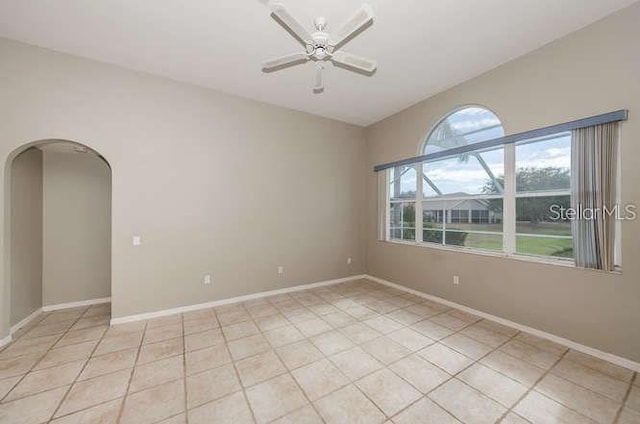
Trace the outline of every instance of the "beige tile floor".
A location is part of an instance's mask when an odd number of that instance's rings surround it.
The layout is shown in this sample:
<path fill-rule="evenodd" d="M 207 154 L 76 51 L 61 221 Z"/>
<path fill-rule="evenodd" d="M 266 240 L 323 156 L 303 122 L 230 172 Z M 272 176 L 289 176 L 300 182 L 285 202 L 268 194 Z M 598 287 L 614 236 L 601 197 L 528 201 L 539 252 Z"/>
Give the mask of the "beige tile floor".
<path fill-rule="evenodd" d="M 109 304 L 42 314 L 34 325 L 20 332 L 16 341 L 0 351 L 0 423 L 19 423 L 239 423 L 475 423 L 640 423 L 640 380 L 634 372 L 501 325 L 376 283 L 357 281 L 140 322 L 109 327 Z"/>

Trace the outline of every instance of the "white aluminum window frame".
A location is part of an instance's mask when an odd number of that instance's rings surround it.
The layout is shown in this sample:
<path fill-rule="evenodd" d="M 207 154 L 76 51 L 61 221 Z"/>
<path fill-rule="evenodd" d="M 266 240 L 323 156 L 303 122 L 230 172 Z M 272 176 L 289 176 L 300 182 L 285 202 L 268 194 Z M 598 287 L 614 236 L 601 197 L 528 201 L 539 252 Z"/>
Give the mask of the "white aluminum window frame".
<path fill-rule="evenodd" d="M 393 199 L 391 196 L 391 186 L 396 180 L 401 179 L 406 171 L 397 176 L 392 180 L 390 176 L 391 170 L 387 170 L 385 179 L 387 183 L 386 186 L 386 219 L 387 229 L 385 232 L 387 240 L 407 242 L 411 242 L 413 240 L 402 238 L 392 238 L 391 235 L 394 230 L 400 230 L 403 235 L 405 230 L 414 230 L 415 236 L 413 241 L 417 240 L 418 235 L 417 220 L 417 201 L 418 195 L 416 191 L 416 198 L 401 198 Z M 404 208 L 402 208 L 401 223 L 401 227 L 391 227 L 391 204 L 414 204 L 415 218 L 414 227 L 403 227 L 404 220 L 402 219 L 404 212 Z M 417 167 L 414 165 L 403 167 L 406 168 L 413 168 L 416 172 L 416 178 L 418 179 Z"/>
<path fill-rule="evenodd" d="M 517 233 L 517 198 L 524 198 L 562 196 L 569 196 L 570 201 L 572 195 L 570 186 L 565 189 L 553 190 L 517 191 L 516 182 L 516 178 L 518 166 L 517 159 L 516 150 L 518 146 L 540 143 L 562 137 L 571 136 L 571 132 L 561 132 L 540 137 L 521 141 L 507 145 L 510 151 L 505 150 L 505 161 L 508 161 L 510 194 L 513 195 L 513 204 L 510 210 L 513 222 L 510 222 L 510 227 L 509 236 L 510 240 L 508 254 L 518 256 L 544 258 L 544 259 L 574 264 L 574 258 L 568 258 L 529 254 L 517 252 L 517 236 L 529 237 L 567 239 L 573 240 L 573 235 L 569 236 L 523 233 Z M 505 165 L 505 177 L 507 174 L 507 165 Z"/>
<path fill-rule="evenodd" d="M 424 181 L 423 167 L 426 162 L 419 162 L 411 166 L 416 170 L 416 194 L 415 199 L 406 199 L 390 200 L 390 184 L 386 185 L 387 241 L 396 243 L 417 245 L 419 246 L 481 254 L 492 256 L 497 256 L 570 266 L 574 266 L 573 258 L 557 257 L 518 253 L 516 247 L 517 236 L 524 236 L 556 238 L 569 238 L 565 236 L 543 235 L 516 233 L 516 199 L 526 197 L 571 196 L 571 188 L 560 190 L 546 190 L 523 192 L 516 192 L 516 173 L 517 169 L 516 156 L 516 147 L 525 144 L 532 144 L 560 136 L 565 133 L 561 132 L 541 139 L 533 139 L 504 145 L 504 185 L 502 194 L 476 194 L 465 196 L 447 197 L 446 200 L 478 200 L 503 199 L 503 229 L 502 233 L 503 239 L 502 250 L 494 250 L 463 246 L 446 245 L 446 213 L 443 217 L 443 225 L 441 229 L 434 229 L 443 232 L 443 243 L 424 242 L 423 238 L 423 201 L 438 199 L 438 197 L 424 197 L 423 188 Z M 391 238 L 390 215 L 391 203 L 414 203 L 415 213 L 415 240 Z M 469 233 L 485 234 L 498 234 L 500 233 L 468 230 Z M 387 177 L 387 181 L 390 181 L 389 174 L 391 169 L 386 169 Z M 476 152 L 480 153 L 484 150 L 479 148 Z"/>

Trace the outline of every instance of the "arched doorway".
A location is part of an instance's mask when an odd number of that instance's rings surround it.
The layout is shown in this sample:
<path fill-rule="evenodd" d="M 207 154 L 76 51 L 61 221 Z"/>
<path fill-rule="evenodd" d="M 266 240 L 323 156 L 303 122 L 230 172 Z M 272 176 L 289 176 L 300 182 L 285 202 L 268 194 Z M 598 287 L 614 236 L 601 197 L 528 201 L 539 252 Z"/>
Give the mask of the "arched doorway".
<path fill-rule="evenodd" d="M 26 144 L 16 149 L 8 156 L 5 166 L 5 294 L 9 302 L 9 321 L 12 334 L 45 311 L 109 301 L 111 290 L 111 167 L 102 155 L 87 145 L 68 140 L 50 139 Z"/>

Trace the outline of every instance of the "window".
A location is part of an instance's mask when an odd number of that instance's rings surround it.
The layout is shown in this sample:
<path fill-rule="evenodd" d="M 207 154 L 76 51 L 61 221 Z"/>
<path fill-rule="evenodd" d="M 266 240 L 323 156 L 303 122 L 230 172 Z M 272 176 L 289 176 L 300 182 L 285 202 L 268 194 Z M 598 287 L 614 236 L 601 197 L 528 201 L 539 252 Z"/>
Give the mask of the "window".
<path fill-rule="evenodd" d="M 479 143 L 504 136 L 504 130 L 500 121 L 494 113 L 484 108 L 473 106 L 457 110 L 443 118 L 427 136 L 421 154 L 443 153 L 436 159 L 421 163 L 391 168 L 389 175 L 389 238 L 395 240 L 484 250 L 512 254 L 566 259 L 573 258 L 571 223 L 552 214 L 552 205 L 569 208 L 571 204 L 570 178 L 571 166 L 571 132 L 560 133 L 510 144 L 477 149 L 460 155 L 446 155 L 446 150 Z"/>
<path fill-rule="evenodd" d="M 504 174 L 504 147 L 487 150 L 479 150 L 466 154 L 420 164 L 418 168 L 422 170 L 422 242 L 454 246 L 460 246 L 492 250 L 503 250 L 503 222 L 502 213 L 503 183 L 497 178 Z M 424 145 L 423 154 L 443 152 L 449 149 L 476 143 L 503 136 L 504 132 L 499 119 L 492 112 L 480 107 L 468 107 L 456 111 L 442 119 L 431 132 Z"/>
<path fill-rule="evenodd" d="M 478 106 L 459 108 L 441 119 L 425 139 L 418 156 L 375 166 L 374 171 L 378 172 L 378 239 L 500 253 L 507 256 L 536 257 L 571 263 L 579 267 L 608 271 L 620 270 L 620 241 L 621 221 L 636 219 L 635 204 L 620 205 L 619 170 L 619 125 L 628 119 L 628 110 L 619 110 L 505 136 L 501 122 L 493 112 Z"/>
<path fill-rule="evenodd" d="M 515 250 L 518 254 L 573 258 L 573 245 L 570 220 L 560 219 L 554 215 L 554 205 L 560 206 L 566 209 L 571 207 L 570 177 L 571 165 L 571 133 L 562 133 L 516 144 L 515 148 L 516 236 Z"/>
<path fill-rule="evenodd" d="M 389 216 L 390 220 L 389 231 L 390 238 L 394 239 L 416 241 L 416 170 L 414 166 L 403 166 L 390 169 L 390 184 L 389 188 L 390 196 L 390 211 Z"/>
<path fill-rule="evenodd" d="M 437 124 L 435 128 L 431 131 L 423 148 L 423 154 L 429 154 L 450 149 L 456 147 L 463 146 L 497 138 L 504 136 L 504 131 L 501 123 L 497 116 L 492 112 L 484 108 L 472 106 L 459 109 L 448 115 Z"/>

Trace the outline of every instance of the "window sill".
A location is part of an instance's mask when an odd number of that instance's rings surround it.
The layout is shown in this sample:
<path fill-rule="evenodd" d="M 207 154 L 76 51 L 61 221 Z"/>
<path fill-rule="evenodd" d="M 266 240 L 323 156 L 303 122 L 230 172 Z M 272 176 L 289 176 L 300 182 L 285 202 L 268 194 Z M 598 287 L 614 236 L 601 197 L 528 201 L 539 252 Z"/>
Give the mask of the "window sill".
<path fill-rule="evenodd" d="M 609 274 L 621 275 L 623 270 L 619 267 L 613 271 L 605 271 L 593 269 L 577 267 L 571 260 L 531 256 L 515 254 L 507 254 L 503 252 L 497 252 L 486 250 L 462 247 L 446 246 L 434 244 L 413 242 L 409 241 L 393 240 L 379 240 L 385 243 L 403 245 L 438 250 L 484 256 L 508 259 L 519 261 L 530 262 L 576 269 Z"/>

